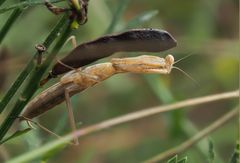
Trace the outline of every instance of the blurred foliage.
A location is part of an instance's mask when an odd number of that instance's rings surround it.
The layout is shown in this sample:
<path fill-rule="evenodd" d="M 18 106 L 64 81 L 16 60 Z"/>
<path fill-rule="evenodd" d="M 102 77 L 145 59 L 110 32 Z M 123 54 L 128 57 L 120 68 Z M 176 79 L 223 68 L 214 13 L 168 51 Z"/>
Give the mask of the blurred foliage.
<path fill-rule="evenodd" d="M 112 33 L 128 28 L 138 28 L 147 27 L 164 29 L 170 32 L 178 41 L 178 46 L 171 50 L 156 55 L 164 56 L 169 53 L 173 54 L 177 60 L 189 54 L 194 54 L 176 65 L 191 75 L 200 85 L 194 83 L 177 70 L 173 70 L 170 75 L 149 75 L 145 76 L 129 74 L 116 76 L 72 98 L 73 105 L 75 110 L 75 118 L 81 123 L 80 128 L 113 117 L 149 107 L 199 96 L 233 90 L 238 88 L 239 72 L 238 68 L 239 60 L 239 19 L 238 15 L 239 9 L 239 0 L 188 0 L 184 1 L 172 0 L 165 1 L 151 0 L 89 0 L 89 16 L 87 24 L 74 32 L 79 44 L 96 38 L 106 33 Z M 53 151 L 54 155 L 47 157 L 49 162 L 122 162 L 129 163 L 142 161 L 179 144 L 190 136 L 185 131 L 190 129 L 183 125 L 177 128 L 172 128 L 175 132 L 170 131 L 172 124 L 172 112 L 163 115 L 147 118 L 87 137 L 81 139 L 78 147 L 69 146 L 58 152 Z M 51 13 L 42 4 L 25 8 L 22 14 L 15 22 L 3 41 L 0 48 L 6 47 L 11 57 L 8 62 L 7 77 L 0 76 L 1 80 L 5 77 L 6 81 L 0 93 L 0 98 L 6 92 L 20 71 L 35 52 L 34 46 L 45 38 L 61 16 L 56 16 Z M 184 108 L 177 115 L 176 123 L 185 124 L 181 122 L 187 120 L 199 128 L 203 128 L 235 106 L 238 101 L 228 100 L 199 106 L 195 109 L 190 111 Z M 214 162 L 227 162 L 232 154 L 237 136 L 237 121 L 235 120 L 209 135 L 214 142 Z M 51 140 L 51 136 L 46 134 L 39 129 L 28 133 L 23 136 L 13 139 L 4 146 L 7 153 L 12 158 L 34 149 Z M 38 119 L 39 122 L 60 135 L 70 132 L 66 118 L 66 109 L 65 104 L 61 104 Z M 199 148 L 191 148 L 178 157 L 188 156 L 188 162 L 207 162 L 209 146 L 205 146 L 206 155 L 199 151 Z M 0 28 L 1 30 L 12 10 L 0 14 Z M 60 58 L 68 53 L 72 46 L 67 43 L 57 57 Z M 16 1 L 8 0 L 0 8 L 15 5 Z M 37 92 L 40 92 L 59 80 L 55 79 Z M 136 54 L 119 53 L 113 56 L 128 56 Z M 10 110 L 6 110 L 0 117 L 0 122 Z M 8 108 L 12 108 L 16 98 L 9 103 Z M 56 4 L 65 7 L 66 3 L 62 2 Z M 108 61 L 108 57 L 98 62 Z M 6 67 L 1 63 L 1 71 Z M 13 128 L 13 134 L 18 125 Z M 0 149 L 0 159 L 2 153 Z"/>
<path fill-rule="evenodd" d="M 178 159 L 178 156 L 177 155 L 167 161 L 167 163 L 187 163 L 187 157 L 186 157 L 182 159 Z"/>
<path fill-rule="evenodd" d="M 231 158 L 230 163 L 238 163 L 240 160 L 240 149 L 239 140 L 236 144 L 234 151 L 234 152 Z"/>
<path fill-rule="evenodd" d="M 7 48 L 2 47 L 1 51 L 0 52 L 0 63 L 1 67 L 0 76 L 1 77 L 0 84 L 0 91 L 3 87 L 4 89 L 4 86 L 6 82 L 7 79 L 6 79 L 8 75 L 8 65 L 7 63 L 10 57 Z"/>
<path fill-rule="evenodd" d="M 32 128 L 25 128 L 27 129 L 19 130 L 17 131 L 10 136 L 0 142 L 1 145 L 10 140 L 20 136 L 27 133 L 28 132 L 32 130 Z"/>
<path fill-rule="evenodd" d="M 214 161 L 215 153 L 214 152 L 214 148 L 212 140 L 209 140 L 209 151 L 208 149 L 209 154 L 208 159 L 209 163 L 213 163 Z"/>

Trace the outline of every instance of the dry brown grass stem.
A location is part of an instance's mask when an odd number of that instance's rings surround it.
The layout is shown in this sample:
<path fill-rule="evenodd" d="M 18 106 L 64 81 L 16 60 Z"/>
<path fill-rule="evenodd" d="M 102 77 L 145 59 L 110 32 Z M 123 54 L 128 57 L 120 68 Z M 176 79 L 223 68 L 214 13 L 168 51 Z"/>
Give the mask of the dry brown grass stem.
<path fill-rule="evenodd" d="M 182 108 L 201 104 L 220 100 L 235 98 L 239 97 L 239 91 L 237 90 L 235 91 L 227 92 L 223 93 L 205 96 L 204 97 L 194 98 L 175 103 L 174 104 L 166 105 L 158 107 L 154 107 L 146 109 L 125 115 L 110 119 L 82 129 L 80 129 L 70 135 L 74 138 L 74 136 L 78 136 L 79 137 L 93 133 L 99 131 L 115 126 L 121 124 L 139 119 L 143 118 L 160 113 L 174 110 Z"/>

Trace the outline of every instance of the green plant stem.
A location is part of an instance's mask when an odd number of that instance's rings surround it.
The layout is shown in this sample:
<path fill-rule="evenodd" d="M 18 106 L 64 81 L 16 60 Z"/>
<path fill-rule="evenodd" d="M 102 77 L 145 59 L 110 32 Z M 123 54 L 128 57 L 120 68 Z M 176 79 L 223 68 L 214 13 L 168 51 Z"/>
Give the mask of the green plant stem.
<path fill-rule="evenodd" d="M 114 30 L 121 17 L 128 6 L 128 5 L 130 1 L 128 0 L 123 0 L 119 1 L 117 10 L 115 12 L 113 15 L 111 22 L 108 28 L 105 33 L 106 34 L 112 33 Z"/>
<path fill-rule="evenodd" d="M 7 0 L 0 0 L 0 7 L 5 1 Z"/>
<path fill-rule="evenodd" d="M 0 104 L 0 113 L 1 113 L 12 98 L 22 84 L 23 82 L 32 70 L 34 67 L 34 59 L 37 54 L 38 56 L 38 52 L 35 53 L 35 54 L 28 63 L 27 65 L 17 78 L 11 87 L 5 95 L 2 100 Z M 58 34 L 61 30 L 63 26 L 66 22 L 67 16 L 64 16 L 57 24 L 50 33 L 46 39 L 43 43 L 43 44 L 46 48 L 50 48 L 49 47 L 57 37 Z"/>
<path fill-rule="evenodd" d="M 45 62 L 41 65 L 36 67 L 33 71 L 27 84 L 18 100 L 12 110 L 3 123 L 0 128 L 0 139 L 1 141 L 13 123 L 15 119 L 16 119 L 30 99 L 37 90 L 39 87 L 39 83 L 42 77 L 46 71 L 51 62 L 53 61 L 56 55 L 59 51 L 69 36 L 72 30 L 70 26 L 71 22 L 67 21 L 68 24 L 65 29 L 63 33 L 58 41 L 50 54 L 47 58 Z"/>
<path fill-rule="evenodd" d="M 14 10 L 5 24 L 0 32 L 0 44 L 1 44 L 3 40 L 11 28 L 13 24 L 21 14 L 22 13 L 22 9 L 18 9 Z"/>
<path fill-rule="evenodd" d="M 32 6 L 41 5 L 45 3 L 45 1 L 43 0 L 36 0 L 32 1 L 32 0 L 30 1 L 26 1 L 20 2 L 16 4 L 5 7 L 0 9 L 0 14 L 1 14 L 10 10 L 24 8 Z M 62 1 L 64 0 L 47 0 L 51 3 L 57 3 Z"/>

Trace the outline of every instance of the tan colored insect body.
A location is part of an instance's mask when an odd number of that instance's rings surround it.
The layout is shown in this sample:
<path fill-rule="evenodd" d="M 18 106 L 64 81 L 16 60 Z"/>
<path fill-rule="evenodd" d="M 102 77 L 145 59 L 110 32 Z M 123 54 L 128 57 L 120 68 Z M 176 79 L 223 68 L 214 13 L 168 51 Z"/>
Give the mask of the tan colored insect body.
<path fill-rule="evenodd" d="M 166 74 L 170 74 L 171 70 L 174 63 L 174 57 L 171 55 L 167 55 L 164 59 L 156 56 L 144 55 L 141 56 L 128 58 L 113 58 L 110 62 L 97 64 L 86 68 L 82 70 L 80 69 L 71 71 L 65 75 L 61 78 L 59 83 L 57 83 L 51 87 L 41 93 L 37 96 L 26 106 L 22 115 L 23 116 L 31 119 L 42 114 L 65 100 L 65 93 L 67 89 L 70 96 L 82 91 L 89 87 L 91 87 L 100 82 L 110 77 L 115 74 L 120 73 L 132 72 L 133 73 L 147 73 Z"/>

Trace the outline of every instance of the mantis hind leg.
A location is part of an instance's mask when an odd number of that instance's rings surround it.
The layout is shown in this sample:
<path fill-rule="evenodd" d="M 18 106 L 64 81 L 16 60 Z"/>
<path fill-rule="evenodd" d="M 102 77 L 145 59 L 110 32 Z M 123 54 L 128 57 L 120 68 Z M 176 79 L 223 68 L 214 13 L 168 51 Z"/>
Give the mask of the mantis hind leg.
<path fill-rule="evenodd" d="M 61 138 L 61 136 L 57 135 L 57 134 L 51 131 L 39 123 L 34 121 L 33 120 L 23 116 L 19 116 L 18 118 L 22 119 L 20 120 L 25 120 L 30 128 L 35 129 L 33 125 L 32 124 L 36 125 L 37 126 L 49 134 L 56 136 L 57 138 Z"/>
<path fill-rule="evenodd" d="M 65 89 L 65 97 L 68 114 L 68 117 L 71 128 L 73 132 L 73 134 L 74 134 L 77 129 L 76 128 L 75 121 L 74 117 L 73 110 L 71 102 L 69 93 L 70 93 L 71 90 L 69 89 Z M 79 144 L 78 137 L 74 135 L 73 135 L 74 139 L 73 140 L 74 145 L 78 145 Z"/>
<path fill-rule="evenodd" d="M 27 124 L 31 129 L 35 129 L 35 126 L 34 128 L 33 124 L 37 126 L 47 133 L 51 135 L 53 135 L 59 139 L 63 138 L 45 127 L 39 123 L 32 120 L 28 118 L 23 116 L 19 116 L 18 118 L 22 119 L 20 120 L 25 120 Z M 68 144 L 72 145 L 76 145 L 77 144 L 71 143 Z"/>

